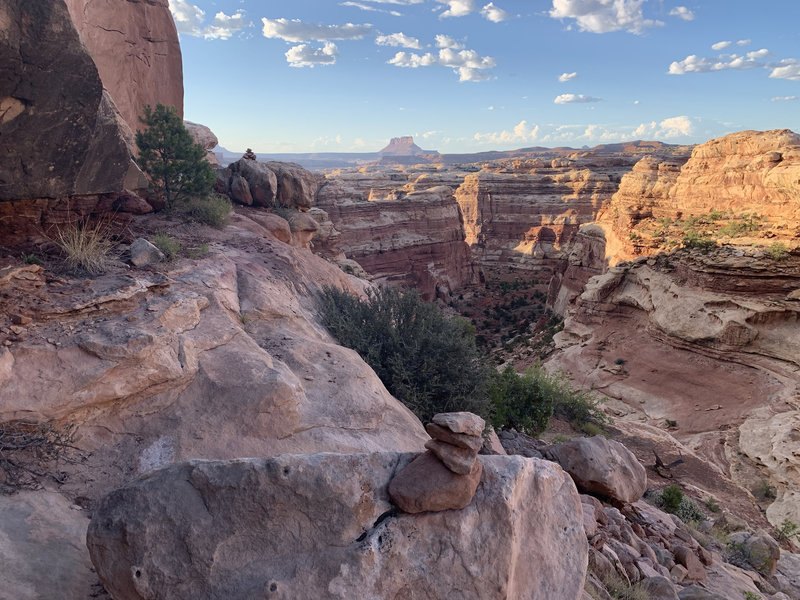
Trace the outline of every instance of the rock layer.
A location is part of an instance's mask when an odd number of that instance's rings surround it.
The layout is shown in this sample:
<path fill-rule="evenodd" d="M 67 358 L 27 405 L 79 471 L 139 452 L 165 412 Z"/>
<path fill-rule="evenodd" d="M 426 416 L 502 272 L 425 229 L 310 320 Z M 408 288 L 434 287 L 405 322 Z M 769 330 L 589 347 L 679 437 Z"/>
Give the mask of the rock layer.
<path fill-rule="evenodd" d="M 222 597 L 233 600 L 269 595 L 288 598 L 355 598 L 498 599 L 580 598 L 587 561 L 587 543 L 581 526 L 579 497 L 569 477 L 553 464 L 516 457 L 481 457 L 485 475 L 471 504 L 463 510 L 413 515 L 393 514 L 386 489 L 393 472 L 409 461 L 410 455 L 386 453 L 365 455 L 321 454 L 219 462 L 192 462 L 173 465 L 107 495 L 93 517 L 87 538 L 92 558 L 103 582 L 118 600 L 160 597 L 199 600 Z"/>

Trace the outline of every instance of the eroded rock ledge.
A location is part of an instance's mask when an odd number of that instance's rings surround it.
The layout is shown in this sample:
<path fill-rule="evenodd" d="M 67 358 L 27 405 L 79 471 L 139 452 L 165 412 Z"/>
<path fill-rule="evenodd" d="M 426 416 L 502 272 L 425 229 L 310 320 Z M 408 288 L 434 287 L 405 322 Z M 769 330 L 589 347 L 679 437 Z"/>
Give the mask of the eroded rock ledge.
<path fill-rule="evenodd" d="M 175 600 L 276 598 L 467 599 L 579 599 L 582 593 L 588 555 L 580 498 L 569 476 L 553 463 L 520 457 L 482 456 L 483 476 L 474 499 L 465 509 L 411 515 L 395 511 L 386 489 L 395 472 L 412 460 L 413 453 L 295 455 L 213 462 L 193 461 L 171 465 L 107 495 L 92 518 L 87 541 L 92 559 L 104 584 L 117 600 L 139 600 L 168 597 Z"/>

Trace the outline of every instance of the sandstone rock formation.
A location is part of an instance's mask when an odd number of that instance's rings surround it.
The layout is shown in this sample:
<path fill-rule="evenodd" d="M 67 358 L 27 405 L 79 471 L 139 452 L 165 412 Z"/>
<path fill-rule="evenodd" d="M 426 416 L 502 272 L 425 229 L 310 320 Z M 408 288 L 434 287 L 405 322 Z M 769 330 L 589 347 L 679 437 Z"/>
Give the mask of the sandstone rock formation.
<path fill-rule="evenodd" d="M 774 130 L 765 132 L 745 131 L 714 139 L 695 148 L 687 162 L 672 158 L 664 162 L 652 157 L 643 158 L 622 180 L 619 190 L 600 219 L 606 229 L 609 240 L 608 256 L 612 263 L 655 252 L 663 245 L 663 226 L 656 226 L 651 219 L 668 219 L 674 221 L 715 211 L 735 215 L 760 215 L 759 231 L 750 232 L 748 236 L 765 240 L 784 239 L 790 242 L 797 234 L 797 220 L 800 210 L 800 135 L 788 130 Z"/>
<path fill-rule="evenodd" d="M 183 93 L 182 56 L 176 29 L 167 0 L 126 0 L 120 3 L 107 0 L 65 0 L 80 37 L 92 57 L 103 84 L 129 128 L 133 131 L 141 128 L 139 119 L 145 105 L 154 106 L 159 103 L 176 108 L 179 116 L 183 116 Z"/>
<path fill-rule="evenodd" d="M 633 503 L 640 499 L 647 488 L 647 478 L 645 470 L 633 454 L 618 442 L 608 439 L 600 434 L 590 438 L 579 438 L 553 446 L 551 452 L 553 457 L 571 476 L 580 490 L 623 503 Z"/>
<path fill-rule="evenodd" d="M 224 168 L 217 169 L 218 178 L 217 189 L 222 193 L 227 193 L 236 203 L 266 207 L 279 205 L 306 211 L 313 206 L 319 185 L 318 176 L 296 164 L 275 162 L 264 163 L 245 157 Z"/>
<path fill-rule="evenodd" d="M 106 497 L 93 516 L 87 539 L 92 559 L 105 585 L 118 600 L 161 598 L 201 600 L 222 597 L 233 600 L 269 595 L 291 598 L 460 598 L 480 600 L 557 598 L 565 600 L 581 598 L 588 546 L 580 522 L 580 501 L 570 478 L 552 463 L 516 457 L 481 457 L 484 476 L 472 503 L 462 510 L 412 515 L 394 513 L 386 490 L 393 473 L 408 462 L 410 455 L 386 453 L 348 455 L 322 454 L 215 462 L 194 461 L 172 465 L 133 482 Z"/>
<path fill-rule="evenodd" d="M 380 283 L 399 283 L 416 288 L 426 301 L 438 297 L 449 299 L 451 293 L 476 280 L 477 276 L 472 264 L 468 247 L 464 240 L 464 231 L 458 206 L 449 187 L 437 186 L 406 193 L 398 190 L 386 197 L 367 200 L 345 179 L 334 179 L 324 184 L 317 197 L 317 205 L 326 212 L 339 234 L 334 240 L 314 242 L 314 250 L 329 256 L 345 255 L 355 260 Z"/>
<path fill-rule="evenodd" d="M 795 255 L 779 262 L 765 255 L 763 249 L 728 248 L 705 254 L 683 251 L 613 267 L 606 274 L 592 279 L 569 312 L 563 332 L 555 336 L 562 349 L 551 363 L 572 373 L 581 385 L 600 390 L 605 395 L 625 401 L 628 413 L 639 415 L 651 425 L 663 427 L 667 419 L 678 424 L 672 435 L 745 487 L 753 489 L 765 472 L 758 474 L 752 468 L 732 468 L 741 452 L 772 473 L 771 481 L 778 491 L 778 500 L 767 513 L 776 526 L 782 519 L 799 517 L 797 459 L 790 452 L 797 415 L 797 384 L 800 377 L 800 339 L 795 325 L 800 304 L 786 297 L 800 286 L 800 263 Z M 742 435 L 728 435 L 728 429 L 742 425 Z"/>
<path fill-rule="evenodd" d="M 0 93 L 0 201 L 70 196 L 120 191 L 136 182 L 136 168 L 131 159 L 130 139 L 111 95 L 106 91 L 92 56 L 83 44 L 62 0 L 44 0 L 34 3 L 21 0 L 12 0 L 3 7 L 4 36 L 0 42 L 1 85 Z"/>
<path fill-rule="evenodd" d="M 185 260 L 171 266 L 165 274 L 143 269 L 112 273 L 90 281 L 55 279 L 35 265 L 10 271 L 4 283 L 3 313 L 18 312 L 33 318 L 17 335 L 6 320 L 0 323 L 0 343 L 6 342 L 0 361 L 0 423 L 17 418 L 70 421 L 78 425 L 77 447 L 88 454 L 87 462 L 66 467 L 72 474 L 69 485 L 76 494 L 94 497 L 164 463 L 187 458 L 228 458 L 277 454 L 283 452 L 421 450 L 427 437 L 415 415 L 390 396 L 376 376 L 354 352 L 336 345 L 316 321 L 315 294 L 325 285 L 338 285 L 359 294 L 361 284 L 321 258 L 278 241 L 267 229 L 241 215 L 217 237 L 218 250 L 197 261 Z"/>

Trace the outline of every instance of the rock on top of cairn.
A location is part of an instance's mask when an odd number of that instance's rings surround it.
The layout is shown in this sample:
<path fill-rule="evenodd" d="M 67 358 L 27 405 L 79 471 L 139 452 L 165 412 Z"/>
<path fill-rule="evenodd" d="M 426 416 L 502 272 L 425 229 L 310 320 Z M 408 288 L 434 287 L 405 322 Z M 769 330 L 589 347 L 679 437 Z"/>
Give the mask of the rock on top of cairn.
<path fill-rule="evenodd" d="M 455 433 L 462 433 L 474 436 L 480 436 L 485 428 L 485 421 L 479 416 L 469 412 L 452 412 L 448 413 L 442 413 L 436 414 L 433 418 L 433 423 L 450 430 Z"/>

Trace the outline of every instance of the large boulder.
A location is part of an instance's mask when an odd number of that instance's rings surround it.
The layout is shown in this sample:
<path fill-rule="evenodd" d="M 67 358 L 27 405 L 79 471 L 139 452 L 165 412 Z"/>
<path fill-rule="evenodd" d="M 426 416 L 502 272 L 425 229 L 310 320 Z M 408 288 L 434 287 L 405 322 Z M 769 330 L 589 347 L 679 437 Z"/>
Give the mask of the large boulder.
<path fill-rule="evenodd" d="M 277 178 L 278 192 L 278 201 L 282 206 L 296 207 L 302 210 L 307 210 L 313 206 L 320 183 L 318 176 L 299 165 L 294 163 L 274 162 L 266 162 L 267 166 L 274 172 Z"/>
<path fill-rule="evenodd" d="M 117 192 L 137 184 L 140 173 L 131 160 L 132 142 L 130 131 L 119 114 L 113 99 L 106 90 L 92 56 L 82 42 L 63 0 L 9 0 L 0 7 L 0 137 L 0 201 Z"/>
<path fill-rule="evenodd" d="M 472 502 L 463 510 L 412 515 L 395 513 L 386 490 L 394 472 L 413 457 L 407 453 L 285 455 L 274 458 L 211 462 L 195 461 L 171 465 L 108 495 L 98 506 L 89 527 L 87 542 L 93 562 L 103 583 L 116 600 L 160 598 L 202 600 L 221 597 L 230 600 L 260 597 L 305 598 L 513 599 L 580 599 L 586 572 L 588 547 L 580 522 L 580 501 L 572 481 L 553 463 L 518 457 L 482 457 L 484 477 Z"/>
<path fill-rule="evenodd" d="M 578 438 L 556 445 L 550 451 L 557 462 L 571 475 L 579 489 L 586 493 L 599 495 L 623 503 L 633 503 L 640 499 L 647 488 L 647 478 L 645 469 L 631 452 L 620 443 L 598 435 L 590 438 Z"/>
<path fill-rule="evenodd" d="M 229 165 L 228 169 L 233 173 L 231 183 L 239 175 L 248 186 L 252 202 L 255 206 L 273 206 L 276 202 L 278 190 L 278 183 L 275 173 L 267 166 L 254 160 L 243 158 Z M 235 199 L 240 202 L 247 203 L 246 194 L 240 193 L 243 197 L 236 196 Z"/>
<path fill-rule="evenodd" d="M 83 512 L 57 493 L 42 491 L 24 491 L 14 495 L 0 495 L 0 562 L 2 566 L 0 577 L 0 598 L 18 600 L 37 600 L 56 597 L 74 599 L 91 597 L 92 586 L 97 580 L 88 557 L 82 548 L 87 524 L 87 519 Z"/>

